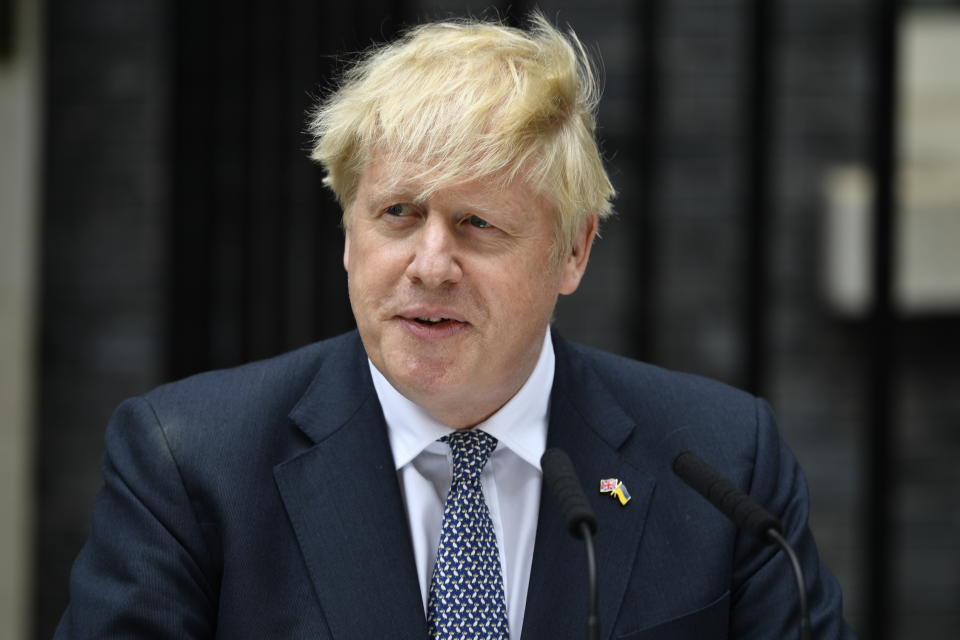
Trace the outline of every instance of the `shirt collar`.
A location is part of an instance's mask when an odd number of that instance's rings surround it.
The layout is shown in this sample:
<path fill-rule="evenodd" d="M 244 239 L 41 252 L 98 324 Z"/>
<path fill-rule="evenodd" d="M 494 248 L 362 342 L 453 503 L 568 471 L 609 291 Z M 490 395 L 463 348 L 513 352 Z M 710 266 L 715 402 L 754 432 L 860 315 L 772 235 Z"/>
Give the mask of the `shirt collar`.
<path fill-rule="evenodd" d="M 555 358 L 549 326 L 535 368 L 519 391 L 498 411 L 476 427 L 495 437 L 506 447 L 536 469 L 540 471 L 540 459 L 546 447 L 549 398 L 554 376 Z M 388 428 L 388 435 L 397 471 L 408 464 L 436 440 L 453 430 L 437 420 L 421 407 L 405 397 L 393 387 L 368 358 L 369 368 Z"/>

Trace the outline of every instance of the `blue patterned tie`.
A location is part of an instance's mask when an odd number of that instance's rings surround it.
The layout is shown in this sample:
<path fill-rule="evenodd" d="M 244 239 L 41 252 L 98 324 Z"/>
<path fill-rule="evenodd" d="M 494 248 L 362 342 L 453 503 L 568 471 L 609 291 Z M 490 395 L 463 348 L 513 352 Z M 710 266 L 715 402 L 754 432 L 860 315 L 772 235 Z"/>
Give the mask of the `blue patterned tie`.
<path fill-rule="evenodd" d="M 480 474 L 490 455 L 497 446 L 497 439 L 481 431 L 457 431 L 440 439 L 451 447 L 453 465 L 452 484 L 444 505 L 442 526 L 436 561 L 431 581 L 427 611 L 428 630 L 431 639 L 441 640 L 480 639 L 509 640 L 509 632 L 499 554 L 494 529 L 481 488 Z"/>

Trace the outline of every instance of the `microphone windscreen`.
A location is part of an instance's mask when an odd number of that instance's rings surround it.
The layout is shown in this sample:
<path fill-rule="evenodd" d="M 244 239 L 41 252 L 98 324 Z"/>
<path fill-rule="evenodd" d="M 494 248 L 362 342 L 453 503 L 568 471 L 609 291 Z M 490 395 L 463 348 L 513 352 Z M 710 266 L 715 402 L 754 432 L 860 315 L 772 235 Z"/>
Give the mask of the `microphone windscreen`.
<path fill-rule="evenodd" d="M 570 534 L 582 539 L 581 524 L 586 523 L 592 533 L 596 533 L 597 527 L 596 520 L 582 487 L 576 475 L 573 465 L 568 455 L 563 450 L 552 448 L 545 451 L 541 459 L 544 484 L 550 488 Z"/>
<path fill-rule="evenodd" d="M 780 522 L 749 496 L 694 453 L 686 450 L 675 457 L 673 465 L 674 472 L 689 486 L 699 493 L 735 523 L 738 527 L 764 541 L 769 542 L 767 533 L 771 528 L 781 532 Z"/>

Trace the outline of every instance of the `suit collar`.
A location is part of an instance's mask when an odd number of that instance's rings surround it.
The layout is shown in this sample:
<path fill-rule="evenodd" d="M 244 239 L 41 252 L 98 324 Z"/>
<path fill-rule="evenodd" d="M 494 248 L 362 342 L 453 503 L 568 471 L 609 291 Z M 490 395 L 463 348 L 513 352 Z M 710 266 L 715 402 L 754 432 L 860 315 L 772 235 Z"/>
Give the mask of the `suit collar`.
<path fill-rule="evenodd" d="M 421 637 L 425 631 L 425 621 L 407 521 L 380 406 L 374 393 L 360 339 L 356 333 L 334 342 L 315 379 L 289 416 L 314 445 L 274 469 L 274 476 L 331 633 L 335 637 Z"/>
<path fill-rule="evenodd" d="M 598 520 L 598 530 L 594 541 L 597 554 L 601 624 L 604 634 L 613 628 L 631 574 L 655 484 L 653 476 L 621 456 L 621 449 L 638 427 L 575 348 L 558 337 L 554 340 L 557 368 L 551 402 L 548 447 L 558 447 L 569 454 Z M 575 629 L 582 628 L 586 620 L 586 557 L 584 544 L 567 533 L 549 490 L 545 486 L 541 500 L 536 541 L 525 615 L 523 639 L 566 637 Z M 626 506 L 599 491 L 599 479 L 613 477 L 623 481 L 633 496 Z"/>
<path fill-rule="evenodd" d="M 295 425 L 315 443 L 321 442 L 348 423 L 365 403 L 369 402 L 373 389 L 366 363 L 366 356 L 358 332 L 354 331 L 330 341 L 331 351 L 323 361 L 318 372 L 304 394 L 288 415 Z"/>
<path fill-rule="evenodd" d="M 637 426 L 635 420 L 624 411 L 618 399 L 612 395 L 585 359 L 577 351 L 579 347 L 554 334 L 554 348 L 557 363 L 552 398 L 552 407 L 564 400 L 569 400 L 579 422 L 607 444 L 612 450 L 618 450 L 633 433 Z"/>

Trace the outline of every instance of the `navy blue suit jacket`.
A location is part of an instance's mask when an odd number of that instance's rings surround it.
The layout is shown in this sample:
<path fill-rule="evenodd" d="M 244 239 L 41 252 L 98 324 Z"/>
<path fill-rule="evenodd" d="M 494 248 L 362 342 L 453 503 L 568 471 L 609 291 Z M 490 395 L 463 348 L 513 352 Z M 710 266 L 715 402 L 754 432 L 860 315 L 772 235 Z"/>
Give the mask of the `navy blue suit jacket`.
<path fill-rule="evenodd" d="M 284 638 L 337 639 L 426 638 L 426 625 L 407 522 L 381 410 L 357 333 L 350 333 L 273 359 L 168 384 L 120 406 L 107 429 L 103 469 L 105 484 L 96 501 L 91 536 L 74 565 L 70 601 L 56 638 Z M 853 637 L 842 619 L 839 585 L 819 561 L 807 524 L 808 498 L 801 469 L 777 433 L 765 403 L 719 383 L 663 370 L 557 339 L 548 442 L 569 452 L 596 513 L 601 637 L 637 640 L 733 638 L 780 639 L 796 635 L 795 583 L 784 556 L 746 536 L 676 478 L 669 467 L 675 454 L 688 448 L 699 453 L 780 518 L 805 568 L 815 637 L 821 640 Z M 586 610 L 584 545 L 568 535 L 547 494 L 541 502 L 522 640 L 583 638 Z M 625 507 L 597 490 L 600 478 L 622 479 L 633 497 Z"/>

